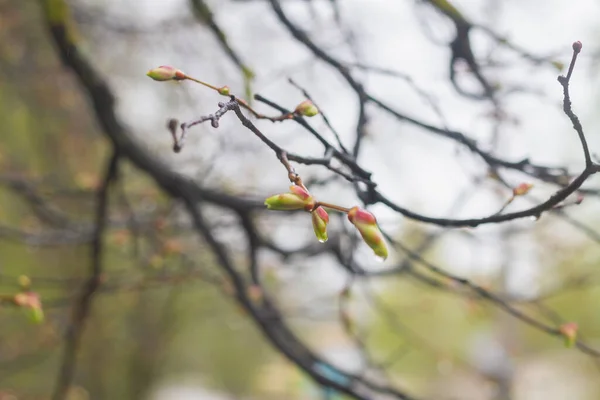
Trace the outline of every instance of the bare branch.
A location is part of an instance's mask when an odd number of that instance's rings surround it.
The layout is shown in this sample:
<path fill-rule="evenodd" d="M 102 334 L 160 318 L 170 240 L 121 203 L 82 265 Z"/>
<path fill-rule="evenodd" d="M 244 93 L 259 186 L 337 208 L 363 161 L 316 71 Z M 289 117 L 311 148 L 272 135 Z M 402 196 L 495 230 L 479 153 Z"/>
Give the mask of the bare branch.
<path fill-rule="evenodd" d="M 79 349 L 85 324 L 90 312 L 93 298 L 101 283 L 103 263 L 103 236 L 106 225 L 108 210 L 108 196 L 110 186 L 117 177 L 119 159 L 119 155 L 116 151 L 108 162 L 102 186 L 98 189 L 96 211 L 96 225 L 91 246 L 91 256 L 90 275 L 81 292 L 72 314 L 70 323 L 65 334 L 65 347 L 52 399 L 57 400 L 64 399 L 73 380 L 76 364 L 76 356 Z"/>

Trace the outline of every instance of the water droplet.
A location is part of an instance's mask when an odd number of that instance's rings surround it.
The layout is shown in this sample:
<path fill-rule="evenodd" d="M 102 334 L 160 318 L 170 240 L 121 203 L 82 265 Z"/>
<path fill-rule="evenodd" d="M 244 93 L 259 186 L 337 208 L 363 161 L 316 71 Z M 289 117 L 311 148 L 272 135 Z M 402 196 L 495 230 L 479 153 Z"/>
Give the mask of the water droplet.
<path fill-rule="evenodd" d="M 323 243 L 327 242 L 328 239 L 324 239 L 318 238 L 318 241 L 321 243 Z"/>
<path fill-rule="evenodd" d="M 379 256 L 375 256 L 375 260 L 380 263 L 381 263 L 385 262 L 385 258 Z"/>
<path fill-rule="evenodd" d="M 535 216 L 530 216 L 529 219 L 530 220 L 534 222 L 537 222 L 540 218 L 542 216 L 538 215 L 533 215 Z"/>

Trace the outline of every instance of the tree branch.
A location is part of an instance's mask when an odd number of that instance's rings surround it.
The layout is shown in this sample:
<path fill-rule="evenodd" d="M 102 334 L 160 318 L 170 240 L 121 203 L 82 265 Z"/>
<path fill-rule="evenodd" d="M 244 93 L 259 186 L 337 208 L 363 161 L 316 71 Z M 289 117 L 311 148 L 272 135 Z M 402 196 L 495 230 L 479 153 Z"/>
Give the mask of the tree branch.
<path fill-rule="evenodd" d="M 110 185 L 117 179 L 119 155 L 116 151 L 110 158 L 108 162 L 103 182 L 97 193 L 97 199 L 95 223 L 95 228 L 91 245 L 91 256 L 90 275 L 83 287 L 80 295 L 74 306 L 70 324 L 65 335 L 65 347 L 52 398 L 54 400 L 60 400 L 64 399 L 73 380 L 76 364 L 76 358 L 80 345 L 85 323 L 89 315 L 93 298 L 101 283 L 101 278 L 103 263 L 103 236 L 106 225 L 108 212 L 108 196 Z"/>

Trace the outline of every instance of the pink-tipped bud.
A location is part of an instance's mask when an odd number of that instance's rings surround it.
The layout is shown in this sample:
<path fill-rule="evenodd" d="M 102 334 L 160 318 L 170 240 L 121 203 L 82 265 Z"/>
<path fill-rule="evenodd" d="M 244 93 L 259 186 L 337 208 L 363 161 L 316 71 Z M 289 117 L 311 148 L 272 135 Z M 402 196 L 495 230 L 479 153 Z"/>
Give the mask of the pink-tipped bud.
<path fill-rule="evenodd" d="M 388 249 L 382 233 L 379 229 L 375 216 L 366 210 L 358 207 L 352 207 L 348 213 L 348 219 L 358 230 L 366 244 L 374 251 L 375 255 L 384 260 L 388 257 Z"/>
<path fill-rule="evenodd" d="M 160 67 L 149 70 L 146 75 L 152 79 L 156 81 L 183 80 L 186 79 L 186 74 L 179 70 L 171 66 L 160 66 Z"/>
<path fill-rule="evenodd" d="M 266 199 L 264 204 L 266 205 L 268 209 L 277 210 L 298 210 L 303 209 L 310 212 L 314 208 L 315 202 L 313 198 L 306 190 L 301 187 L 296 185 L 291 185 L 289 193 L 285 193 L 272 196 Z"/>
<path fill-rule="evenodd" d="M 527 194 L 533 186 L 533 184 L 529 183 L 521 183 L 513 189 L 513 195 L 516 196 L 521 196 Z"/>
<path fill-rule="evenodd" d="M 23 292 L 15 295 L 13 299 L 15 305 L 23 308 L 27 315 L 30 320 L 35 323 L 42 323 L 44 319 L 44 315 L 40 298 L 38 294 L 34 292 Z"/>
<path fill-rule="evenodd" d="M 318 114 L 319 112 L 318 108 L 309 100 L 306 100 L 302 102 L 296 107 L 294 112 L 303 116 L 310 117 L 312 117 Z"/>
<path fill-rule="evenodd" d="M 560 333 L 563 335 L 565 342 L 565 347 L 573 347 L 577 340 L 578 324 L 574 322 L 569 322 L 560 326 L 559 329 Z"/>
<path fill-rule="evenodd" d="M 325 209 L 319 206 L 312 212 L 312 220 L 314 232 L 319 242 L 323 243 L 328 240 L 327 229 L 327 225 L 329 222 L 329 218 L 328 214 Z"/>

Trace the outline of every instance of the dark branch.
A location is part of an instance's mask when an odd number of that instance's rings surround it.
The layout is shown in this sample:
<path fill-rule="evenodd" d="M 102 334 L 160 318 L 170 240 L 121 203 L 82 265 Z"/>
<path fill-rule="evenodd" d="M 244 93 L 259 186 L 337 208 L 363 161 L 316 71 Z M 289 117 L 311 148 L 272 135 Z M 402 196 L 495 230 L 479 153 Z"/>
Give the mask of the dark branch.
<path fill-rule="evenodd" d="M 103 263 L 103 236 L 106 225 L 108 212 L 108 200 L 109 188 L 117 177 L 119 156 L 115 151 L 108 162 L 104 179 L 102 185 L 98 190 L 95 223 L 95 229 L 91 246 L 91 256 L 90 275 L 83 287 L 74 307 L 70 322 L 65 335 L 65 347 L 52 399 L 57 400 L 64 399 L 73 380 L 76 364 L 76 356 L 80 346 L 82 336 L 86 321 L 89 315 L 93 298 L 101 283 Z"/>
<path fill-rule="evenodd" d="M 591 168 L 593 164 L 588 146 L 582 126 L 577 115 L 573 112 L 572 107 L 569 90 L 569 85 L 570 81 L 578 55 L 582 48 L 581 42 L 575 42 L 573 45 L 573 54 L 566 77 L 561 75 L 557 78 L 563 89 L 563 108 L 564 112 L 570 119 L 578 135 L 584 154 L 586 168 Z"/>

